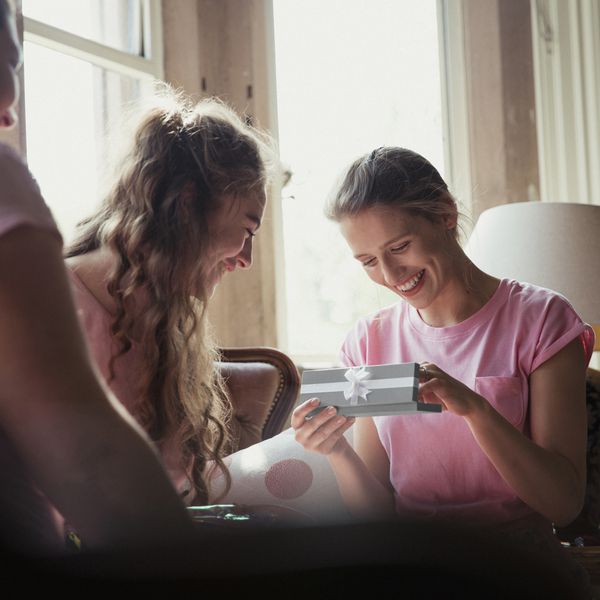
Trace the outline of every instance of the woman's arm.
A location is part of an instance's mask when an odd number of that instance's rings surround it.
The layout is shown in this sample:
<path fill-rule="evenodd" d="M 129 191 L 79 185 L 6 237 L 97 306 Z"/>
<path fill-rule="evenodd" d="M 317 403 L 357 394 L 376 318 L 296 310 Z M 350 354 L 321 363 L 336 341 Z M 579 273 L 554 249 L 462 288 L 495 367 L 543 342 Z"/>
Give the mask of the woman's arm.
<path fill-rule="evenodd" d="M 389 482 L 389 462 L 385 451 L 379 439 L 373 420 L 367 417 L 358 419 L 354 433 L 356 452 L 343 435 L 356 419 L 336 415 L 335 409 L 327 408 L 309 420 L 305 419 L 306 415 L 318 405 L 318 399 L 312 399 L 297 407 L 292 416 L 292 426 L 296 431 L 296 439 L 305 449 L 326 455 L 334 472 L 344 502 L 353 515 L 360 518 L 387 517 L 395 515 L 392 491 Z"/>
<path fill-rule="evenodd" d="M 420 394 L 426 401 L 441 402 L 449 410 L 464 417 L 478 443 L 501 475 L 519 497 L 533 509 L 558 525 L 566 525 L 580 513 L 584 497 L 586 477 L 585 461 L 586 441 L 585 364 L 581 341 L 577 338 L 535 370 L 530 377 L 530 425 L 532 439 L 527 438 L 502 417 L 486 400 L 438 369 L 435 365 L 425 365 L 432 378 L 421 385 Z"/>
<path fill-rule="evenodd" d="M 54 235 L 44 230 L 23 226 L 0 238 L 0 423 L 28 467 L 36 483 L 91 547 L 110 547 L 175 539 L 190 534 L 191 523 L 151 446 L 126 412 L 117 402 L 109 400 L 93 371 L 78 324 L 61 254 L 61 245 Z"/>

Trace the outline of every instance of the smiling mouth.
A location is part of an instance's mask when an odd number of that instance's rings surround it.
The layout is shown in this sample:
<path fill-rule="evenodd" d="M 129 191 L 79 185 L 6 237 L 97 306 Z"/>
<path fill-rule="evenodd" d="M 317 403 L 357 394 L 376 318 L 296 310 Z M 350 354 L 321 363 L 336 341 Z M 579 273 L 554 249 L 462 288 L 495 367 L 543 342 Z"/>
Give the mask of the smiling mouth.
<path fill-rule="evenodd" d="M 417 286 L 424 276 L 425 270 L 423 269 L 406 282 L 401 286 L 396 286 L 396 289 L 401 292 L 406 293 L 411 291 Z"/>

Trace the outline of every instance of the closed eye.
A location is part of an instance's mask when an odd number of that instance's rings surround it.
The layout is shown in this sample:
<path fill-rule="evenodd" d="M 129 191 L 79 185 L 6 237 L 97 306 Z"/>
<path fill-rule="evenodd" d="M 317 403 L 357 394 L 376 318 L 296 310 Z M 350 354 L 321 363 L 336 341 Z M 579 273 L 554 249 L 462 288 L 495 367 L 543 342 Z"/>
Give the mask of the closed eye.
<path fill-rule="evenodd" d="M 407 241 L 397 246 L 391 248 L 391 252 L 395 253 L 399 253 L 403 251 L 409 246 L 410 242 L 411 241 Z"/>
<path fill-rule="evenodd" d="M 361 261 L 362 266 L 365 267 L 371 267 L 375 265 L 376 260 L 375 258 L 371 258 L 366 260 Z"/>
<path fill-rule="evenodd" d="M 252 238 L 256 236 L 256 233 L 252 231 L 253 230 L 247 228 L 246 231 L 248 235 L 248 237 Z"/>

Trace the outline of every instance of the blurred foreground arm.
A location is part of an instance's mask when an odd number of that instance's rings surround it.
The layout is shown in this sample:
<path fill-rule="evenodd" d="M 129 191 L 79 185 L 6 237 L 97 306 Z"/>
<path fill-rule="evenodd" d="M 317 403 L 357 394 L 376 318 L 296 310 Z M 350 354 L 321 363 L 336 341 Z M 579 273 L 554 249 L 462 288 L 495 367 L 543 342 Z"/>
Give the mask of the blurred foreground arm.
<path fill-rule="evenodd" d="M 35 482 L 64 516 L 79 532 L 89 548 L 106 548 L 177 540 L 190 534 L 192 526 L 184 508 L 145 436 L 122 407 L 108 396 L 93 371 L 78 323 L 62 259 L 60 241 L 48 231 L 22 226 L 0 238 L 0 424 L 28 467 Z"/>

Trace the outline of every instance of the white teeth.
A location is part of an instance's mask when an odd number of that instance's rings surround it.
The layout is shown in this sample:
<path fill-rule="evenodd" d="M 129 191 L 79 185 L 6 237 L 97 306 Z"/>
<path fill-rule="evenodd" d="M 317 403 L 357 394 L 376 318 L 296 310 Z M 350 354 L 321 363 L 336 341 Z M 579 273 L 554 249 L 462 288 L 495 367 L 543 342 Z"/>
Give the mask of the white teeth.
<path fill-rule="evenodd" d="M 402 292 L 407 292 L 413 289 L 419 283 L 422 278 L 424 274 L 424 270 L 422 270 L 402 286 L 397 288 Z"/>

